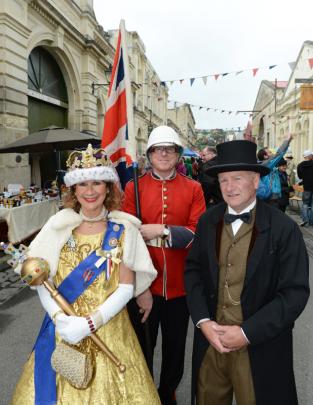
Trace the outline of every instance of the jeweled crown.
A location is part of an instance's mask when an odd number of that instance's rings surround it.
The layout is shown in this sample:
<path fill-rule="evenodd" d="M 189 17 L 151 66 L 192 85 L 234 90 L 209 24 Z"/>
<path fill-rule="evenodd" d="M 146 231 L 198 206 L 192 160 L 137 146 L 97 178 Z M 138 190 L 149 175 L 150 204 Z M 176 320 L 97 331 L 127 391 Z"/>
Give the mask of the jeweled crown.
<path fill-rule="evenodd" d="M 112 164 L 106 153 L 104 149 L 98 148 L 100 149 L 93 149 L 90 143 L 86 149 L 86 150 L 77 151 L 73 151 L 69 156 L 66 162 L 67 167 L 69 171 L 74 170 L 80 168 L 90 168 L 100 166 L 105 166 L 112 167 Z"/>

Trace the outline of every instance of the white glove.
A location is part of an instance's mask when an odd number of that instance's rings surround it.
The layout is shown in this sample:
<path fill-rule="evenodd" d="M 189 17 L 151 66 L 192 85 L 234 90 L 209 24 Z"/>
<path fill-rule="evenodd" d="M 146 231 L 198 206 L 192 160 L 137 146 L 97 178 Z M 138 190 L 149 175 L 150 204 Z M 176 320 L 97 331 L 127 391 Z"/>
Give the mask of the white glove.
<path fill-rule="evenodd" d="M 75 344 L 79 342 L 85 338 L 91 335 L 91 332 L 87 321 L 85 317 L 72 316 L 68 316 L 64 314 L 58 314 L 55 319 L 56 328 L 56 332 L 59 334 L 62 339 L 71 344 Z"/>
<path fill-rule="evenodd" d="M 118 287 L 95 312 L 91 314 L 93 320 L 95 324 L 96 329 L 105 324 L 125 307 L 129 300 L 133 297 L 134 287 L 132 284 L 122 284 L 120 283 Z"/>
<path fill-rule="evenodd" d="M 38 293 L 39 298 L 43 307 L 51 318 L 53 319 L 53 317 L 56 313 L 60 311 L 61 309 L 56 302 L 51 296 L 47 289 L 43 286 L 45 285 L 41 285 L 36 288 Z"/>

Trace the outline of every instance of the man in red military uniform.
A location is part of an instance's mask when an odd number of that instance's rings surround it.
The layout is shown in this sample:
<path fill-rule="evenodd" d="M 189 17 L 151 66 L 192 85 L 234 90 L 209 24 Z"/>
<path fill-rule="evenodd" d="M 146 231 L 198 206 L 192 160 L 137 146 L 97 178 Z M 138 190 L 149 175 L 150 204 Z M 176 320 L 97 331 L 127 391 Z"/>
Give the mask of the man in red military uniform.
<path fill-rule="evenodd" d="M 163 405 L 171 405 L 176 404 L 175 391 L 183 375 L 185 345 L 189 318 L 189 314 L 186 303 L 184 285 L 184 262 L 193 238 L 196 225 L 200 216 L 205 210 L 205 202 L 200 184 L 193 180 L 176 172 L 175 168 L 183 148 L 177 133 L 171 128 L 167 126 L 156 127 L 151 133 L 147 145 L 147 154 L 152 170 L 139 178 L 139 195 L 142 217 L 141 233 L 147 244 L 154 265 L 159 275 L 147 291 L 137 298 L 140 313 L 144 313 L 142 320 L 145 321 L 149 314 L 149 328 L 153 350 L 156 343 L 159 326 L 161 324 L 162 338 L 162 360 L 159 393 Z M 136 214 L 135 206 L 134 183 L 130 182 L 126 185 L 123 210 L 131 214 Z M 145 342 L 138 323 L 134 325 L 144 352 L 146 353 Z M 133 320 L 132 312 L 131 308 L 130 315 Z"/>

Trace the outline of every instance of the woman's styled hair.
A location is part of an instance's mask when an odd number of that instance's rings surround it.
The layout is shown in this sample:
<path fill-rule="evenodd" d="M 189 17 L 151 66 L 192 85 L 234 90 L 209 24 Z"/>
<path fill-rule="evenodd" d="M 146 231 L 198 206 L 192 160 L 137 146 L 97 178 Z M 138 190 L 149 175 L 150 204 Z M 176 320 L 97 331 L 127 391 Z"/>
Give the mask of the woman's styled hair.
<path fill-rule="evenodd" d="M 116 210 L 120 209 L 122 196 L 121 192 L 116 184 L 111 182 L 104 182 L 106 185 L 107 194 L 104 203 L 104 207 L 109 211 Z M 76 197 L 75 193 L 76 185 L 74 185 L 69 188 L 69 191 L 64 195 L 63 200 L 64 208 L 72 208 L 75 212 L 79 213 L 81 206 Z"/>

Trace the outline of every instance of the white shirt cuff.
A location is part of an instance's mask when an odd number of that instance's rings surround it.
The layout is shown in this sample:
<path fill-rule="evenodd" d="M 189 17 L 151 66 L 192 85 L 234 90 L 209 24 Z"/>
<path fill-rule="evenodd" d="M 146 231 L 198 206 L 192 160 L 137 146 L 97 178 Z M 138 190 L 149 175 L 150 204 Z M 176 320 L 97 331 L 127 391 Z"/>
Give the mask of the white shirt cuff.
<path fill-rule="evenodd" d="M 199 328 L 200 328 L 200 324 L 207 321 L 210 321 L 210 318 L 204 318 L 200 320 L 196 323 L 196 327 Z"/>
<path fill-rule="evenodd" d="M 250 343 L 250 342 L 244 332 L 242 328 L 241 327 L 241 331 L 243 335 L 248 343 L 249 345 Z"/>

